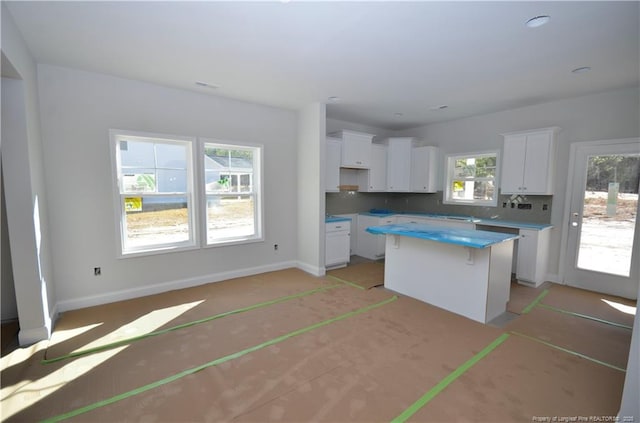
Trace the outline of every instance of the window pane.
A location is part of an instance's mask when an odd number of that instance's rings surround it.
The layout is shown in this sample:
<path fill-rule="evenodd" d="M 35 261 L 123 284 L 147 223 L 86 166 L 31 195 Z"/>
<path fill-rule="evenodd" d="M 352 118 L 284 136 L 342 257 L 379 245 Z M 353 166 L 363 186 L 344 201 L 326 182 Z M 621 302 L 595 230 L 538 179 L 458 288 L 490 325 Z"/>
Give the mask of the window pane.
<path fill-rule="evenodd" d="M 189 216 L 187 204 L 187 196 L 143 196 L 139 197 L 128 197 L 124 199 L 126 219 L 125 232 L 125 249 L 136 249 L 161 245 L 185 242 L 190 240 L 189 221 Z"/>
<path fill-rule="evenodd" d="M 160 168 L 179 169 L 187 170 L 187 148 L 185 145 L 167 144 L 155 144 L 156 163 L 156 167 Z"/>
<path fill-rule="evenodd" d="M 132 167 L 141 168 L 151 168 L 155 167 L 154 150 L 154 144 L 151 142 L 146 142 L 123 140 L 120 143 L 120 152 L 121 166 L 124 168 Z"/>
<path fill-rule="evenodd" d="M 249 238 L 256 235 L 255 220 L 255 202 L 253 196 L 241 195 L 207 195 L 207 238 L 209 243 L 213 243 L 222 240 L 241 238 Z"/>
<path fill-rule="evenodd" d="M 161 193 L 178 192 L 187 192 L 187 170 L 176 170 L 158 169 L 157 174 L 157 192 Z"/>
<path fill-rule="evenodd" d="M 449 156 L 447 163 L 448 167 L 447 176 L 448 174 L 447 187 L 445 194 L 445 202 L 449 202 L 454 203 L 458 202 L 472 205 L 476 204 L 480 205 L 495 204 L 496 199 L 495 194 L 495 182 L 497 163 L 497 156 L 495 153 L 489 154 L 485 154 L 471 155 Z"/>
<path fill-rule="evenodd" d="M 117 175 L 119 180 L 121 209 L 125 215 L 119 217 L 122 223 L 121 234 L 122 253 L 126 254 L 175 246 L 182 247 L 194 244 L 193 215 L 191 207 L 193 182 L 191 141 L 149 136 L 133 135 L 121 133 L 114 137 L 118 168 Z"/>

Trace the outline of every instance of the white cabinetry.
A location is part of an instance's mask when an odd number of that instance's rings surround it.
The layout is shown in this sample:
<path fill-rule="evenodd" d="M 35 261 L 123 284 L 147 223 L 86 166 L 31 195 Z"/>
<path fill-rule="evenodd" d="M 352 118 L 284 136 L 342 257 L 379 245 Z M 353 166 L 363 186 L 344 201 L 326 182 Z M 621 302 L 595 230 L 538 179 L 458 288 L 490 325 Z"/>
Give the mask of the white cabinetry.
<path fill-rule="evenodd" d="M 550 235 L 551 229 L 537 230 L 520 229 L 519 234 L 517 258 L 516 276 L 519 282 L 523 282 L 528 285 L 538 286 L 544 282 L 548 263 L 548 255 Z"/>
<path fill-rule="evenodd" d="M 342 221 L 338 222 L 331 222 L 325 223 L 325 267 L 332 268 L 345 266 L 350 260 L 350 221 Z"/>
<path fill-rule="evenodd" d="M 501 194 L 546 195 L 552 195 L 554 182 L 556 136 L 559 128 L 552 127 L 536 130 L 504 134 L 504 145 L 502 161 Z"/>
<path fill-rule="evenodd" d="M 372 144 L 372 150 L 371 165 L 368 170 L 358 170 L 358 179 L 359 191 L 364 192 L 383 192 L 386 190 L 387 168 L 387 146 L 379 144 Z"/>
<path fill-rule="evenodd" d="M 375 260 L 385 257 L 385 236 L 372 234 L 366 231 L 366 227 L 386 225 L 395 223 L 395 216 L 384 217 L 364 215 L 359 215 L 357 221 L 358 228 L 357 233 L 357 244 L 356 255 L 370 259 Z"/>
<path fill-rule="evenodd" d="M 410 192 L 411 186 L 411 157 L 413 138 L 409 137 L 388 138 L 387 165 L 387 192 Z"/>
<path fill-rule="evenodd" d="M 437 191 L 437 184 L 439 148 L 431 146 L 414 147 L 411 152 L 411 161 L 410 186 L 412 192 L 418 192 L 433 193 Z"/>
<path fill-rule="evenodd" d="M 368 169 L 371 164 L 371 148 L 374 135 L 360 132 L 345 130 L 343 130 L 329 135 L 340 138 L 342 142 L 341 155 L 341 167 L 361 169 Z"/>
<path fill-rule="evenodd" d="M 341 141 L 336 138 L 327 138 L 326 143 L 325 172 L 325 188 L 326 192 L 338 192 L 340 183 L 340 171 L 341 149 Z"/>

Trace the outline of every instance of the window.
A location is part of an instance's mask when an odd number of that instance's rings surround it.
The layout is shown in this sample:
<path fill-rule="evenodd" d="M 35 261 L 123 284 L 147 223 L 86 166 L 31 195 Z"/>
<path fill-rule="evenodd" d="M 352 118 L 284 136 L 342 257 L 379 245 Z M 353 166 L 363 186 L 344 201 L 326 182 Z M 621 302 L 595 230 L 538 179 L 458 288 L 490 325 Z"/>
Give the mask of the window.
<path fill-rule="evenodd" d="M 261 213 L 259 189 L 260 185 L 260 175 L 261 147 L 245 146 L 204 142 L 204 181 L 206 200 L 206 242 L 210 245 L 222 243 L 261 239 Z"/>
<path fill-rule="evenodd" d="M 444 195 L 444 203 L 457 204 L 492 206 L 497 206 L 497 185 L 496 187 L 497 152 L 489 152 L 485 153 L 456 155 L 447 156 L 447 166 L 446 183 Z"/>
<path fill-rule="evenodd" d="M 112 133 L 112 139 L 115 145 L 117 190 L 117 204 L 122 254 L 154 250 L 169 249 L 196 245 L 194 234 L 192 148 L 193 140 L 119 133 Z"/>
<path fill-rule="evenodd" d="M 204 141 L 197 144 L 195 138 L 168 136 L 111 130 L 115 183 L 115 197 L 121 256 L 197 247 L 202 239 L 205 245 L 218 245 L 262 240 L 261 173 L 262 147 L 250 145 L 236 145 Z M 195 157 L 202 157 L 204 163 L 196 163 Z M 195 149 L 203 153 L 194 154 Z M 204 232 L 201 236 L 200 227 Z"/>

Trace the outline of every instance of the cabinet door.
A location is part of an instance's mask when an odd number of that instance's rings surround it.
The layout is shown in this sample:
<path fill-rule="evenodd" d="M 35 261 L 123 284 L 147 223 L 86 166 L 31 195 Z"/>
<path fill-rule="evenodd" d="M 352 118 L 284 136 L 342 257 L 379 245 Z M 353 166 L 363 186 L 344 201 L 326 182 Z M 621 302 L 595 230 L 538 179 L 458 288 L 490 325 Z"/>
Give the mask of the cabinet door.
<path fill-rule="evenodd" d="M 516 278 L 531 282 L 536 282 L 536 269 L 538 257 L 537 258 L 538 235 L 537 231 L 520 229 L 520 237 L 518 240 L 518 256 L 516 272 Z"/>
<path fill-rule="evenodd" d="M 543 132 L 538 134 L 532 134 L 527 136 L 525 160 L 523 175 L 523 188 L 522 192 L 525 194 L 552 194 L 552 187 L 550 183 L 554 169 L 550 168 L 552 164 L 551 155 L 553 145 L 551 132 Z"/>
<path fill-rule="evenodd" d="M 372 136 L 343 131 L 342 140 L 341 167 L 346 167 L 362 169 L 366 169 L 370 168 L 371 162 L 371 158 Z"/>
<path fill-rule="evenodd" d="M 431 193 L 437 191 L 437 162 L 438 148 L 430 146 L 418 147 L 412 149 L 411 158 L 411 192 L 427 192 Z"/>
<path fill-rule="evenodd" d="M 328 138 L 326 142 L 325 182 L 325 188 L 326 192 L 338 192 L 340 183 L 340 171 L 341 149 L 341 142 L 337 139 Z"/>
<path fill-rule="evenodd" d="M 358 178 L 359 191 L 368 192 L 384 192 L 386 189 L 387 167 L 387 147 L 384 145 L 376 144 L 372 144 L 372 157 L 370 169 L 366 170 L 358 170 L 359 173 Z"/>
<path fill-rule="evenodd" d="M 412 138 L 390 138 L 389 141 L 387 156 L 387 192 L 410 192 L 410 187 L 411 163 Z"/>
<path fill-rule="evenodd" d="M 325 266 L 329 266 L 347 263 L 349 262 L 349 237 L 348 232 L 342 231 L 337 232 L 330 232 L 326 234 L 325 243 Z"/>
<path fill-rule="evenodd" d="M 523 192 L 523 171 L 525 164 L 527 137 L 526 135 L 514 135 L 512 136 L 506 136 L 504 140 L 504 145 L 502 161 L 503 162 L 501 180 L 501 194 L 519 194 Z"/>

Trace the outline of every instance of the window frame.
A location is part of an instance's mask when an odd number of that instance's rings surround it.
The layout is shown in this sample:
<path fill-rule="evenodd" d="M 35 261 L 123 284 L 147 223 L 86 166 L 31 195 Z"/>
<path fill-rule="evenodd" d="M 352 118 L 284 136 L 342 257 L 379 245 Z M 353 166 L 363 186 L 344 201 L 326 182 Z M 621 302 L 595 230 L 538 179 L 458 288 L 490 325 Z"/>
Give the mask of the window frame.
<path fill-rule="evenodd" d="M 497 207 L 499 194 L 500 150 L 489 150 L 487 151 L 449 154 L 445 156 L 445 185 L 443 191 L 443 204 L 477 206 L 484 206 Z M 451 188 L 454 177 L 455 162 L 460 159 L 469 158 L 491 157 L 495 156 L 496 162 L 494 178 L 476 177 L 469 179 L 471 181 L 485 181 L 493 179 L 494 183 L 494 195 L 492 200 L 480 200 L 474 199 L 468 200 L 452 198 L 452 190 Z"/>
<path fill-rule="evenodd" d="M 264 220 L 264 145 L 256 143 L 240 142 L 209 138 L 199 138 L 199 149 L 197 162 L 200 169 L 198 180 L 200 187 L 199 209 L 203 212 L 199 224 L 202 242 L 202 248 L 213 248 L 227 246 L 260 242 L 264 242 L 264 228 L 263 224 Z M 253 178 L 254 214 L 254 221 L 255 235 L 250 237 L 235 237 L 223 239 L 215 242 L 209 243 L 208 234 L 208 216 L 207 203 L 209 194 L 206 191 L 206 176 L 204 160 L 205 154 L 205 148 L 207 144 L 213 144 L 223 148 L 254 149 L 257 154 L 257 161 L 254 155 L 253 172 Z"/>
<path fill-rule="evenodd" d="M 116 240 L 118 258 L 124 258 L 198 249 L 200 241 L 197 228 L 199 219 L 197 187 L 196 178 L 197 171 L 194 167 L 194 156 L 197 150 L 196 138 L 192 137 L 126 130 L 109 129 L 110 141 L 110 153 L 112 164 L 113 202 L 115 213 L 116 232 L 120 238 Z M 122 193 L 120 188 L 123 183 L 120 170 L 120 142 L 124 138 L 132 141 L 149 142 L 157 142 L 176 145 L 187 145 L 187 157 L 186 161 L 187 173 L 187 192 L 149 193 L 140 193 L 140 196 L 160 197 L 187 196 L 187 210 L 189 230 L 189 239 L 184 241 L 156 244 L 149 246 L 126 248 L 126 223 L 125 198 L 136 196 L 132 193 Z"/>
<path fill-rule="evenodd" d="M 109 146 L 111 162 L 112 198 L 116 236 L 116 258 L 127 258 L 208 248 L 213 248 L 264 241 L 264 144 L 232 141 L 219 139 L 185 136 L 116 129 L 109 129 Z M 230 237 L 209 244 L 207 230 L 207 194 L 206 190 L 205 147 L 208 143 L 223 147 L 254 150 L 252 190 L 250 194 L 254 200 L 254 235 L 247 237 Z M 168 193 L 122 193 L 120 189 L 123 183 L 121 171 L 120 141 L 127 140 L 135 141 L 136 139 L 145 142 L 156 142 L 182 145 L 187 143 L 187 191 Z M 189 235 L 188 241 L 158 244 L 150 246 L 126 248 L 126 221 L 125 198 L 136 196 L 187 196 Z M 239 195 L 248 195 L 241 192 Z"/>

